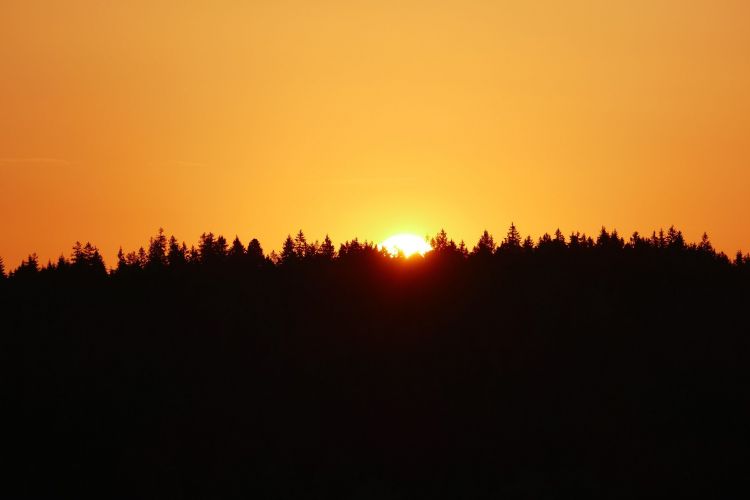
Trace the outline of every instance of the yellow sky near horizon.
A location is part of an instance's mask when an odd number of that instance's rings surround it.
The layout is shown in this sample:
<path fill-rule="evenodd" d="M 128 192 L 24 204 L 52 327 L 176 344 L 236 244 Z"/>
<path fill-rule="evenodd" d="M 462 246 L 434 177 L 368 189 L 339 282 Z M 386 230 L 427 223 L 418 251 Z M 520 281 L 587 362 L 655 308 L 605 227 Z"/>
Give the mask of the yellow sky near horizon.
<path fill-rule="evenodd" d="M 453 238 L 473 244 L 485 227 L 501 238 L 512 220 L 524 234 L 578 230 L 595 234 L 602 225 L 626 235 L 676 225 L 693 241 L 706 230 L 718 248 L 732 255 L 738 248 L 750 252 L 750 46 L 750 1 L 408 1 L 130 1 L 126 2 L 5 0 L 0 11 L 0 254 L 11 269 L 33 250 L 44 260 L 69 253 L 74 240 L 92 241 L 112 265 L 118 246 L 128 250 L 144 245 L 160 226 L 191 245 L 203 231 L 259 239 L 267 251 L 278 247 L 285 236 L 302 228 L 312 240 L 330 234 L 336 243 L 355 237 L 378 241 L 396 233 L 435 234 L 442 226 Z"/>

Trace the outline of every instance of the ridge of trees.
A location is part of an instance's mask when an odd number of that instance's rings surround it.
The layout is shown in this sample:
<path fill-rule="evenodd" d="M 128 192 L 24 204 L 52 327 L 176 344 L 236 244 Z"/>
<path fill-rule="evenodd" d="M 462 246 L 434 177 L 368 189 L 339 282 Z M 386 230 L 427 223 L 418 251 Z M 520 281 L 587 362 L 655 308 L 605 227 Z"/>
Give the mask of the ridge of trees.
<path fill-rule="evenodd" d="M 733 260 L 714 249 L 707 235 L 691 244 L 676 227 L 627 237 L 604 228 L 592 235 L 554 231 L 532 240 L 513 224 L 501 235 L 483 231 L 475 244 L 455 241 L 443 229 L 429 239 L 432 250 L 424 256 L 392 256 L 372 242 L 354 238 L 335 247 L 329 236 L 313 242 L 301 231 L 287 235 L 278 252 L 265 253 L 259 240 L 205 233 L 191 246 L 160 230 L 137 250 L 119 250 L 116 262 L 107 267 L 95 245 L 77 241 L 70 255 L 42 264 L 34 253 L 8 275 L 0 259 L 0 312 L 2 327 L 3 415 L 11 432 L 2 444 L 8 460 L 3 490 L 24 492 L 17 498 L 83 498 L 113 491 L 116 498 L 243 498 L 637 498 L 646 496 L 731 497 L 746 488 L 749 354 L 750 257 L 739 252 Z"/>
<path fill-rule="evenodd" d="M 283 241 L 280 252 L 265 253 L 258 239 L 252 238 L 246 247 L 237 235 L 230 245 L 225 237 L 208 232 L 200 235 L 197 247 L 193 245 L 189 247 L 174 236 L 167 237 L 162 227 L 149 240 L 148 245 L 126 253 L 120 248 L 115 266 L 108 270 L 97 247 L 90 242 L 74 244 L 70 257 L 60 255 L 57 261 L 40 265 L 37 253 L 32 253 L 16 268 L 7 273 L 0 257 L 0 279 L 23 280 L 38 274 L 66 273 L 97 278 L 141 272 L 156 272 L 167 269 L 178 271 L 194 268 L 223 266 L 238 269 L 276 268 L 365 258 L 378 259 L 404 259 L 403 255 L 394 257 L 374 242 L 353 239 L 342 242 L 337 250 L 327 234 L 323 240 L 310 242 L 300 229 L 293 238 L 290 233 Z M 723 265 L 746 269 L 750 268 L 750 255 L 738 251 L 733 259 L 715 250 L 707 234 L 703 233 L 700 242 L 688 244 L 680 230 L 672 226 L 665 231 L 661 229 L 646 237 L 635 231 L 626 241 L 616 230 L 610 232 L 603 226 L 596 238 L 576 231 L 566 237 L 558 228 L 552 235 L 545 233 L 535 241 L 529 236 L 523 237 L 513 222 L 499 245 L 490 231 L 484 230 L 477 242 L 470 250 L 463 240 L 457 243 L 442 228 L 430 241 L 432 250 L 423 256 L 410 257 L 432 261 L 452 260 L 457 261 L 498 261 L 537 255 L 552 256 L 597 254 L 606 256 L 625 255 L 677 257 L 681 255 L 691 255 Z"/>

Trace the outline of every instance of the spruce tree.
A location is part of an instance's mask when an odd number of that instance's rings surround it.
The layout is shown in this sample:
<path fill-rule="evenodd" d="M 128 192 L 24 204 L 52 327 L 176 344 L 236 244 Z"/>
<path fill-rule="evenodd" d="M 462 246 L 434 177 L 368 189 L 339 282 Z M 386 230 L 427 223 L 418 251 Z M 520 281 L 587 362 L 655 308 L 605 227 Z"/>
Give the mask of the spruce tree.
<path fill-rule="evenodd" d="M 318 249 L 318 254 L 325 260 L 334 260 L 336 253 L 335 247 L 327 233 L 323 242 Z"/>
<path fill-rule="evenodd" d="M 302 230 L 299 230 L 294 240 L 294 252 L 296 257 L 301 260 L 302 259 L 309 255 L 309 247 L 307 243 L 306 238 Z"/>
<path fill-rule="evenodd" d="M 167 262 L 170 267 L 178 268 L 184 265 L 187 261 L 187 255 L 186 257 L 187 249 L 184 241 L 180 247 L 177 240 L 174 236 L 171 236 L 168 245 Z"/>
<path fill-rule="evenodd" d="M 289 264 L 297 260 L 297 256 L 295 242 L 289 234 L 284 241 L 282 247 L 281 253 L 279 259 L 282 264 Z"/>
<path fill-rule="evenodd" d="M 236 236 L 229 250 L 229 257 L 234 260 L 239 260 L 243 258 L 246 254 L 244 246 L 241 242 L 238 236 Z"/>
<path fill-rule="evenodd" d="M 441 229 L 439 233 L 435 237 L 430 240 L 430 244 L 434 251 L 438 252 L 442 252 L 448 250 L 449 246 L 449 240 L 446 233 L 444 229 Z"/>
<path fill-rule="evenodd" d="M 152 268 L 161 268 L 167 266 L 167 249 L 168 243 L 163 228 L 159 228 L 158 233 L 155 237 L 151 238 L 149 242 L 148 259 L 148 266 Z"/>
<path fill-rule="evenodd" d="M 506 249 L 513 249 L 520 248 L 522 242 L 520 233 L 517 229 L 513 222 L 511 223 L 506 236 L 501 245 L 501 248 Z"/>
<path fill-rule="evenodd" d="M 493 254 L 496 248 L 496 245 L 494 239 L 490 233 L 485 229 L 477 244 L 474 248 L 472 252 L 474 255 L 485 256 L 489 256 Z"/>
<path fill-rule="evenodd" d="M 263 250 L 260 243 L 257 239 L 253 238 L 250 242 L 247 249 L 247 257 L 251 263 L 257 266 L 264 262 L 264 255 Z"/>

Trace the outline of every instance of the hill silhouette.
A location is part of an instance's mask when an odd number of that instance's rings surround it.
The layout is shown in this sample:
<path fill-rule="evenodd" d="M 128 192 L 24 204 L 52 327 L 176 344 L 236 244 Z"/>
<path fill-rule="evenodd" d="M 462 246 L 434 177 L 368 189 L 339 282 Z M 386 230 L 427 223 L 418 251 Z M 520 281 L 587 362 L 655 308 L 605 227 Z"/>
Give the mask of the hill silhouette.
<path fill-rule="evenodd" d="M 625 498 L 666 494 L 677 497 L 727 497 L 748 492 L 745 482 L 748 444 L 750 256 L 717 254 L 707 237 L 689 244 L 677 228 L 625 238 L 603 228 L 597 236 L 546 234 L 534 242 L 512 226 L 501 240 L 485 231 L 472 249 L 438 232 L 427 255 L 393 258 L 370 242 L 309 242 L 302 231 L 284 241 L 280 253 L 265 254 L 258 239 L 246 244 L 206 232 L 191 248 L 160 230 L 143 249 L 119 253 L 117 264 L 109 271 L 95 245 L 76 243 L 71 256 L 41 266 L 34 254 L 8 273 L 0 264 L 3 412 L 8 420 L 4 454 L 9 498 L 66 498 L 88 496 L 134 498 Z"/>

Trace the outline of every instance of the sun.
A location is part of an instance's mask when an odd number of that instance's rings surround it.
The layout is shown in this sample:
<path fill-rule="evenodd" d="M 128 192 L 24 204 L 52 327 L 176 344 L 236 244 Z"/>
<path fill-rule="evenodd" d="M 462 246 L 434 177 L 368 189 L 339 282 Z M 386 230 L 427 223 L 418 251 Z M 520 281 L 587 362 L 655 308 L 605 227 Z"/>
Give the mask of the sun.
<path fill-rule="evenodd" d="M 385 248 L 391 256 L 396 256 L 400 253 L 407 257 L 417 254 L 423 255 L 432 249 L 429 243 L 422 237 L 413 234 L 404 233 L 390 236 L 378 246 L 381 248 Z"/>

